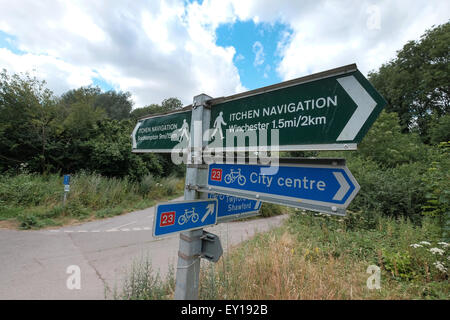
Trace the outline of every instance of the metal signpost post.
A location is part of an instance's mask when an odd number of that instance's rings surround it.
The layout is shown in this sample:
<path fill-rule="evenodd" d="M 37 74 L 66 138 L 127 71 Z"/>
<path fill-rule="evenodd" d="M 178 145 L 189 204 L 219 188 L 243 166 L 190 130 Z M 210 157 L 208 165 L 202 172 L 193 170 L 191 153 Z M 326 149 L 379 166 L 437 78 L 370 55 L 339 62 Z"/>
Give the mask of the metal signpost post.
<path fill-rule="evenodd" d="M 203 94 L 198 96 L 194 97 L 191 120 L 190 135 L 190 144 L 189 149 L 185 183 L 186 187 L 184 196 L 185 200 L 194 200 L 200 197 L 199 193 L 195 190 L 194 186 L 202 185 L 206 184 L 207 172 L 207 167 L 202 162 L 202 156 L 203 140 L 202 142 L 203 131 L 207 128 L 209 121 L 210 110 L 205 107 L 206 101 L 212 98 Z M 194 300 L 198 299 L 199 274 L 200 270 L 200 258 L 202 247 L 202 243 L 203 229 L 200 228 L 195 230 L 184 232 L 180 234 L 177 271 L 176 274 L 176 285 L 174 299 L 179 300 Z M 206 193 L 201 197 L 206 198 Z"/>

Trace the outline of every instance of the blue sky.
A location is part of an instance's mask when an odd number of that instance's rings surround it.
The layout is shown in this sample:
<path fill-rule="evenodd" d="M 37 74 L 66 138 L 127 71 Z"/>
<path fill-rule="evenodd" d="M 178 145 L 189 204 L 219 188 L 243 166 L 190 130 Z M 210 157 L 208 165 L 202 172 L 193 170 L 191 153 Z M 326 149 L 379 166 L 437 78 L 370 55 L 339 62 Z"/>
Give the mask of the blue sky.
<path fill-rule="evenodd" d="M 251 20 L 249 21 L 238 21 L 234 23 L 222 24 L 216 30 L 217 39 L 216 44 L 223 47 L 227 47 L 231 46 L 235 48 L 236 52 L 233 62 L 238 69 L 239 74 L 242 84 L 250 90 L 280 82 L 283 81 L 275 69 L 280 62 L 281 56 L 277 49 L 277 44 L 283 39 L 285 32 L 292 33 L 292 30 L 288 26 L 281 23 L 276 23 L 272 24 L 266 23 L 256 23 Z"/>
<path fill-rule="evenodd" d="M 7 33 L 0 30 L 0 48 L 5 48 L 15 54 L 20 55 L 25 53 L 17 48 L 17 44 L 16 37 L 13 35 Z"/>
<path fill-rule="evenodd" d="M 118 90 L 131 93 L 135 108 L 163 101 L 170 97 L 177 97 L 186 105 L 191 103 L 194 96 L 204 93 L 214 97 L 226 96 L 288 80 L 355 62 L 363 74 L 376 70 L 384 63 L 392 59 L 407 41 L 419 39 L 426 29 L 449 21 L 450 4 L 449 0 L 395 0 L 294 1 L 290 0 L 206 0 L 202 1 L 182 0 L 140 1 L 131 0 L 111 1 L 22 0 L 18 1 L 0 0 L 0 68 L 12 73 L 28 72 L 33 76 L 46 81 L 48 88 L 58 95 L 81 86 L 97 85 L 104 90 Z"/>

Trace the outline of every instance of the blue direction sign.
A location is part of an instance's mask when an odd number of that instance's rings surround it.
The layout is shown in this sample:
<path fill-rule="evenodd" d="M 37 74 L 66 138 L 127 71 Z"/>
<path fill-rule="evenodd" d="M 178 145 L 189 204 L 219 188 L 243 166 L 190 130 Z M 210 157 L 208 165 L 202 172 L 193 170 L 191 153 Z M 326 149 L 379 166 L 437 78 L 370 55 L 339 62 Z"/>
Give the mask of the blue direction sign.
<path fill-rule="evenodd" d="M 220 222 L 223 221 L 246 217 L 253 216 L 258 214 L 261 207 L 261 201 L 257 200 L 252 200 L 244 198 L 222 194 L 215 194 L 209 193 L 208 198 L 218 200 L 218 219 Z"/>
<path fill-rule="evenodd" d="M 218 207 L 216 199 L 210 199 L 206 200 L 194 200 L 178 202 L 172 202 L 157 204 L 156 209 L 153 231 L 153 236 L 155 237 L 162 236 L 173 233 L 181 232 L 189 230 L 201 228 L 207 226 L 216 224 L 217 218 L 217 209 Z"/>
<path fill-rule="evenodd" d="M 63 180 L 63 184 L 65 185 L 69 185 L 70 183 L 70 175 L 66 174 L 68 175 L 64 175 Z"/>
<path fill-rule="evenodd" d="M 232 164 L 209 164 L 209 170 L 207 192 L 216 192 L 285 205 L 332 214 L 345 215 L 345 210 L 360 189 L 359 185 L 345 165 L 301 164 L 280 164 L 277 170 L 260 170 L 264 168 L 270 168 L 266 165 Z M 273 172 L 275 173 L 271 175 L 261 173 Z"/>

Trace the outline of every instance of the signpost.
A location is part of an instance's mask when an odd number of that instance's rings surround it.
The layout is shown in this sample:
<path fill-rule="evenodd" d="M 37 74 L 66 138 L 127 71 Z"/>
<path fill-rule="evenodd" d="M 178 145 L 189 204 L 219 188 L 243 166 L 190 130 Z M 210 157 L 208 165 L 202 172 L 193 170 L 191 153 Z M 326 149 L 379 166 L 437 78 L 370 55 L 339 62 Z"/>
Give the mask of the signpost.
<path fill-rule="evenodd" d="M 383 98 L 357 69 L 356 64 L 342 67 L 255 90 L 223 98 L 211 99 L 211 116 L 210 123 L 212 140 L 228 151 L 235 146 L 234 136 L 239 133 L 248 135 L 254 131 L 256 140 L 247 144 L 260 147 L 272 145 L 271 132 L 274 128 L 279 130 L 279 151 L 315 150 L 346 150 L 355 149 L 386 104 Z M 263 139 L 260 135 L 261 131 L 267 131 L 267 139 Z"/>
<path fill-rule="evenodd" d="M 345 215 L 345 210 L 360 189 L 359 185 L 346 166 L 343 159 L 322 160 L 320 165 L 309 159 L 306 164 L 299 163 L 280 163 L 277 173 L 272 175 L 263 175 L 261 169 L 268 166 L 243 164 L 213 164 L 209 165 L 207 192 L 216 192 L 233 195 L 284 205 L 332 214 Z"/>
<path fill-rule="evenodd" d="M 232 220 L 239 218 L 249 217 L 253 216 L 258 215 L 262 203 L 258 200 L 254 200 L 222 194 L 213 194 L 208 194 L 208 198 L 214 199 L 218 199 L 218 222 L 222 222 Z"/>
<path fill-rule="evenodd" d="M 132 133 L 132 152 L 153 152 L 164 153 L 183 152 L 186 156 L 187 164 L 184 201 L 159 204 L 156 209 L 153 232 L 154 237 L 180 232 L 180 237 L 174 299 L 198 299 L 200 256 L 216 263 L 222 254 L 222 247 L 217 236 L 204 231 L 203 227 L 232 219 L 258 214 L 262 201 L 344 216 L 347 207 L 361 188 L 346 166 L 344 159 L 280 159 L 280 165 L 274 168 L 264 164 L 224 164 L 218 163 L 204 164 L 203 160 L 207 161 L 209 149 L 231 152 L 257 150 L 261 160 L 266 156 L 265 152 L 275 145 L 275 149 L 281 151 L 326 150 L 354 150 L 387 103 L 353 64 L 231 96 L 215 99 L 203 94 L 194 97 L 193 105 L 174 112 L 146 117 L 139 120 Z M 219 152 L 216 161 L 223 156 Z"/>
<path fill-rule="evenodd" d="M 216 199 L 209 199 L 207 200 L 194 200 L 178 202 L 171 202 L 158 204 L 156 207 L 153 232 L 153 237 L 158 237 L 173 233 L 176 233 L 200 228 L 216 224 L 218 207 Z"/>
<path fill-rule="evenodd" d="M 190 142 L 190 134 L 191 110 L 184 110 L 161 115 L 150 116 L 139 120 L 132 133 L 132 152 L 146 152 L 169 153 L 173 150 L 178 150 L 180 151 L 188 147 Z"/>

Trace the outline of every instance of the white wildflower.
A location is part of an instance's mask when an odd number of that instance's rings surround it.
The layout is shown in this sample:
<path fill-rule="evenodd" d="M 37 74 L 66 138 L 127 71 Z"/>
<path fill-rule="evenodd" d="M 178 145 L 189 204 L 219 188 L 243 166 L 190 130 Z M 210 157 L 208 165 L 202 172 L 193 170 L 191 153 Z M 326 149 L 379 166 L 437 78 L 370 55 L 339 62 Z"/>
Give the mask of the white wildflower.
<path fill-rule="evenodd" d="M 431 243 L 426 241 L 421 241 L 420 244 L 427 245 L 431 245 Z"/>
<path fill-rule="evenodd" d="M 410 247 L 417 248 L 422 247 L 422 245 L 418 244 L 411 244 Z"/>
<path fill-rule="evenodd" d="M 443 246 L 445 248 L 449 246 L 450 244 L 449 244 L 445 242 L 438 242 L 438 244 Z"/>
<path fill-rule="evenodd" d="M 445 268 L 445 266 L 439 261 L 437 261 L 434 263 L 433 264 L 437 269 L 443 273 L 447 273 L 447 268 Z"/>
<path fill-rule="evenodd" d="M 434 254 L 438 253 L 439 255 L 443 255 L 444 251 L 444 250 L 437 248 L 432 248 L 428 250 Z"/>

